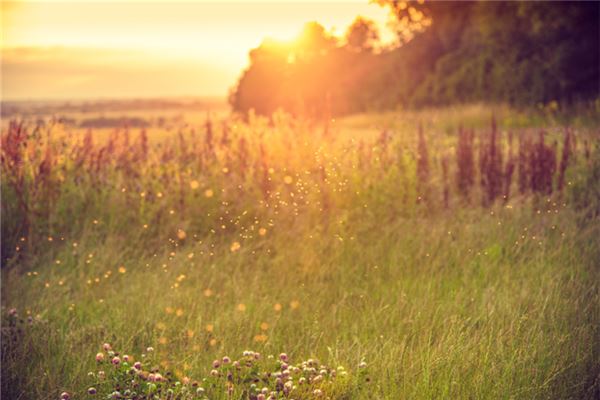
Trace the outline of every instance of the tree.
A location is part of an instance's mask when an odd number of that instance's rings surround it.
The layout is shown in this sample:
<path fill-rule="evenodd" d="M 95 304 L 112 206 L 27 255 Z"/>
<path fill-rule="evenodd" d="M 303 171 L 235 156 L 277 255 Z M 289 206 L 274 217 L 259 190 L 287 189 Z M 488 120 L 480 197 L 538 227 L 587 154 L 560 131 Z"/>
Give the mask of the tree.
<path fill-rule="evenodd" d="M 380 37 L 378 29 L 376 25 L 373 21 L 360 16 L 358 16 L 348 29 L 345 36 L 346 38 L 346 45 L 349 50 L 356 52 L 372 51 L 377 46 Z"/>
<path fill-rule="evenodd" d="M 279 107 L 298 115 L 323 118 L 333 115 L 409 106 L 415 107 L 470 102 L 500 102 L 531 106 L 552 101 L 571 103 L 599 98 L 600 90 L 600 2 L 491 2 L 487 1 L 457 2 L 377 0 L 389 9 L 398 33 L 398 46 L 393 49 L 380 49 L 376 52 L 378 33 L 374 22 L 358 17 L 346 32 L 345 43 L 341 44 L 316 22 L 307 23 L 298 39 L 292 45 L 267 40 L 250 52 L 250 66 L 242 75 L 229 100 L 234 110 L 244 112 L 253 108 L 259 113 L 269 115 Z"/>

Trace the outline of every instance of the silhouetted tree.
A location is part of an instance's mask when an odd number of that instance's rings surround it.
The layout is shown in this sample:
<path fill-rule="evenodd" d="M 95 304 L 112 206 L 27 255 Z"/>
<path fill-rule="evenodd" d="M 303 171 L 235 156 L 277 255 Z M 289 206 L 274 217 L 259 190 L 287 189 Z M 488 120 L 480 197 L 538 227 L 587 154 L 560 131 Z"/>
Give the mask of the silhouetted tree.
<path fill-rule="evenodd" d="M 345 41 L 341 43 L 316 22 L 306 24 L 298 39 L 291 44 L 266 39 L 259 47 L 250 51 L 250 65 L 242 74 L 229 98 L 234 111 L 246 113 L 252 108 L 259 114 L 269 115 L 278 108 L 294 113 L 317 118 L 376 109 L 392 109 L 400 106 L 425 106 L 477 101 L 498 102 L 529 106 L 552 101 L 571 103 L 598 98 L 600 91 L 600 2 L 492 2 L 486 1 L 456 2 L 377 0 L 389 9 L 398 36 L 397 47 L 374 52 L 378 39 L 377 29 L 372 22 L 358 17 L 347 31 Z"/>
<path fill-rule="evenodd" d="M 350 50 L 356 52 L 372 51 L 377 45 L 379 41 L 379 32 L 374 22 L 363 17 L 358 16 L 346 31 L 346 47 Z"/>

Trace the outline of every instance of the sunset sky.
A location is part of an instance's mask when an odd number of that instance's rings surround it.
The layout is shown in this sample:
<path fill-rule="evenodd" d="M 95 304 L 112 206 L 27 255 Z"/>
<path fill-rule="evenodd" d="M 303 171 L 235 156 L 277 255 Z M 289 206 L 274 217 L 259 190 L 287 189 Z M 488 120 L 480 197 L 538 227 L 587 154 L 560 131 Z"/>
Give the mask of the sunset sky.
<path fill-rule="evenodd" d="M 248 62 L 248 51 L 259 44 L 266 37 L 285 40 L 293 38 L 307 21 L 317 21 L 338 35 L 342 35 L 356 16 L 363 15 L 375 20 L 385 30 L 386 10 L 367 1 L 352 0 L 323 2 L 307 1 L 239 1 L 235 2 L 199 1 L 80 1 L 67 2 L 47 1 L 2 2 L 2 96 L 4 100 L 27 99 L 71 99 L 177 96 L 225 96 Z"/>

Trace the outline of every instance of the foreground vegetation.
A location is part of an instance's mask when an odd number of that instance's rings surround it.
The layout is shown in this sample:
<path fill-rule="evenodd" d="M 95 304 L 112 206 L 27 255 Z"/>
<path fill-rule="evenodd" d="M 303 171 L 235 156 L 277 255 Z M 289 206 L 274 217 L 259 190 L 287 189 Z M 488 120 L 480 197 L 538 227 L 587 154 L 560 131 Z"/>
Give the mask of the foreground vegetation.
<path fill-rule="evenodd" d="M 219 124 L 208 121 L 199 132 L 186 127 L 177 135 L 155 139 L 143 133 L 117 132 L 105 140 L 62 132 L 59 126 L 31 127 L 15 124 L 3 135 L 2 212 L 3 260 L 2 397 L 56 399 L 65 391 L 72 398 L 142 395 L 181 398 L 268 398 L 594 398 L 598 392 L 600 246 L 597 132 L 550 128 L 543 138 L 535 131 L 492 126 L 434 131 L 423 117 L 423 129 L 394 127 L 365 139 L 278 115 L 271 121 L 252 117 L 248 123 L 232 119 Z M 233 361 L 244 363 L 250 349 L 261 354 L 259 365 L 238 373 Z M 298 367 L 310 386 L 300 386 L 300 375 L 272 375 L 289 367 Z M 134 372 L 136 387 L 127 377 L 131 367 L 146 374 Z"/>

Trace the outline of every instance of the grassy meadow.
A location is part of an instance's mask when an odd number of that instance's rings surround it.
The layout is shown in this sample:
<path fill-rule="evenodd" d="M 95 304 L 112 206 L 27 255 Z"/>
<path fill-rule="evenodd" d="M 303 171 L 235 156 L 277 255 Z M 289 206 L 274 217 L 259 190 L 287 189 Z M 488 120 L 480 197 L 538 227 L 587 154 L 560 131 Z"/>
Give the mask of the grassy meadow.
<path fill-rule="evenodd" d="M 87 130 L 57 123 L 11 122 L 2 128 L 2 397 L 8 399 L 110 398 L 147 399 L 592 399 L 600 395 L 600 242 L 600 166 L 597 113 L 584 111 L 568 120 L 550 110 L 531 112 L 476 106 L 351 116 L 321 124 L 277 114 L 272 118 L 207 117 L 199 112 L 174 120 L 173 128 Z"/>

